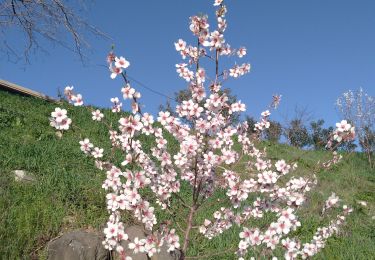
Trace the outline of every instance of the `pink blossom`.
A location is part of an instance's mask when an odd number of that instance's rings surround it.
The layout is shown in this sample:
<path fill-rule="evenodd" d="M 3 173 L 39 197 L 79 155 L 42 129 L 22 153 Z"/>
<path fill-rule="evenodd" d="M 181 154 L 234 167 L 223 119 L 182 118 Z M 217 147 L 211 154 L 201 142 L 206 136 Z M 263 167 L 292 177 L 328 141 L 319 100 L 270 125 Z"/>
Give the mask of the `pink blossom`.
<path fill-rule="evenodd" d="M 54 112 L 51 113 L 50 124 L 50 125 L 58 130 L 68 130 L 70 125 L 72 121 L 67 115 L 67 111 L 58 107 L 56 107 Z"/>
<path fill-rule="evenodd" d="M 126 99 L 132 99 L 134 94 L 136 93 L 134 92 L 136 92 L 134 88 L 131 88 L 129 84 L 127 84 L 126 87 L 122 88 L 121 91 L 123 94 L 123 98 Z"/>
<path fill-rule="evenodd" d="M 123 57 L 121 56 L 120 58 L 116 57 L 115 58 L 115 64 L 116 68 L 120 68 L 125 69 L 130 65 L 129 61 L 128 61 Z"/>
<path fill-rule="evenodd" d="M 92 119 L 95 121 L 100 121 L 104 118 L 104 114 L 103 113 L 102 114 L 100 110 L 96 110 L 92 112 Z"/>
<path fill-rule="evenodd" d="M 93 145 L 88 138 L 83 139 L 85 140 L 79 142 L 79 144 L 82 146 L 80 147 L 81 151 L 82 151 L 86 154 L 89 154 L 90 153 L 93 146 Z"/>
<path fill-rule="evenodd" d="M 222 4 L 223 0 L 215 0 L 214 6 L 218 6 Z"/>
<path fill-rule="evenodd" d="M 117 76 L 117 75 L 122 73 L 122 69 L 119 67 L 114 67 L 111 65 L 110 65 L 109 69 L 111 72 L 111 76 L 110 74 L 111 79 L 115 79 Z"/>
<path fill-rule="evenodd" d="M 245 47 L 242 47 L 238 49 L 237 54 L 239 58 L 241 58 L 245 56 L 247 51 Z"/>
<path fill-rule="evenodd" d="M 186 42 L 181 39 L 179 39 L 178 42 L 174 43 L 175 45 L 176 50 L 179 51 L 184 51 L 186 48 Z"/>
<path fill-rule="evenodd" d="M 99 158 L 103 157 L 103 151 L 105 151 L 101 148 L 96 147 L 91 151 L 91 155 L 95 158 Z"/>

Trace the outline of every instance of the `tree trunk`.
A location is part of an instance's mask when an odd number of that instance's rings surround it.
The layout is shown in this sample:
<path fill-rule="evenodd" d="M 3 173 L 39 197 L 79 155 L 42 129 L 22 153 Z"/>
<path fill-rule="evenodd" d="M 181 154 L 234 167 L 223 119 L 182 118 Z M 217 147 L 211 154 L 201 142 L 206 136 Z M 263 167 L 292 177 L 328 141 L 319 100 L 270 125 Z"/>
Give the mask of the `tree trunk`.
<path fill-rule="evenodd" d="M 185 258 L 186 252 L 188 247 L 190 236 L 190 232 L 192 227 L 193 219 L 196 210 L 196 206 L 194 205 L 193 205 L 190 210 L 189 216 L 188 218 L 187 227 L 185 231 L 184 242 L 182 249 L 181 256 L 180 255 L 180 260 L 184 260 Z"/>

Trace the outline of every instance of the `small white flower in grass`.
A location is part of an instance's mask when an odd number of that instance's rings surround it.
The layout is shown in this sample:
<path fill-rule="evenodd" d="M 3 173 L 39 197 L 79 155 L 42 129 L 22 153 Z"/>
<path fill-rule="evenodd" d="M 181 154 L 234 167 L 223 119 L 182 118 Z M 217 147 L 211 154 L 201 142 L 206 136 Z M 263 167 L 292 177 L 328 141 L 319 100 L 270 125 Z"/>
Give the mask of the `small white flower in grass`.
<path fill-rule="evenodd" d="M 260 229 L 254 229 L 252 234 L 250 235 L 249 239 L 250 243 L 252 246 L 256 245 L 260 245 L 264 237 L 261 234 L 259 230 Z"/>
<path fill-rule="evenodd" d="M 132 155 L 131 154 L 127 154 L 124 161 L 120 164 L 123 166 L 127 166 L 126 165 L 132 162 Z"/>
<path fill-rule="evenodd" d="M 239 233 L 239 237 L 242 239 L 248 240 L 252 234 L 252 230 L 251 232 L 248 228 L 244 227 L 243 230 L 244 231 Z"/>
<path fill-rule="evenodd" d="M 287 234 L 289 233 L 292 226 L 292 224 L 289 220 L 286 220 L 282 221 L 278 221 L 277 224 L 276 233 L 279 234 Z"/>
<path fill-rule="evenodd" d="M 334 206 L 338 203 L 339 199 L 338 195 L 337 197 L 335 193 L 332 193 L 330 197 L 329 197 L 325 203 L 325 210 L 326 210 L 333 207 Z"/>
<path fill-rule="evenodd" d="M 279 219 L 281 221 L 292 221 L 296 219 L 296 216 L 292 213 L 295 211 L 291 208 L 288 208 L 284 210 L 281 213 L 281 215 Z"/>
<path fill-rule="evenodd" d="M 105 117 L 104 116 L 103 112 L 102 114 L 100 110 L 96 110 L 92 112 L 92 119 L 95 121 L 100 121 L 103 120 L 101 119 Z"/>
<path fill-rule="evenodd" d="M 70 118 L 68 118 L 67 113 L 67 111 L 58 107 L 56 107 L 54 112 L 51 112 L 50 125 L 58 130 L 68 130 L 71 123 L 72 122 Z"/>
<path fill-rule="evenodd" d="M 50 125 L 58 130 L 68 130 L 71 123 L 72 122 L 70 118 L 64 118 L 66 119 L 62 119 L 61 122 L 57 123 L 56 121 L 52 121 L 51 120 Z"/>
<path fill-rule="evenodd" d="M 94 158 L 99 158 L 103 157 L 103 151 L 105 151 L 101 148 L 95 147 L 91 153 Z"/>
<path fill-rule="evenodd" d="M 217 210 L 214 214 L 214 218 L 216 219 L 220 219 L 221 217 L 221 213 L 218 211 Z"/>
<path fill-rule="evenodd" d="M 115 58 L 115 64 L 116 68 L 121 68 L 126 69 L 128 66 L 129 68 L 130 62 L 125 59 L 125 58 L 121 56 L 120 58 L 116 57 Z"/>
<path fill-rule="evenodd" d="M 54 109 L 56 110 L 55 111 L 51 113 L 51 116 L 55 118 L 56 118 L 57 122 L 59 118 L 63 118 L 67 116 L 67 111 L 66 109 L 62 109 L 58 107 Z"/>
<path fill-rule="evenodd" d="M 238 246 L 240 250 L 245 250 L 249 247 L 249 243 L 243 240 L 242 239 L 239 243 L 239 246 Z"/>
<path fill-rule="evenodd" d="M 80 147 L 81 151 L 82 151 L 86 154 L 87 154 L 92 150 L 90 149 L 94 146 L 93 145 L 88 138 L 83 139 L 85 140 L 79 142 L 79 144 L 82 146 Z"/>

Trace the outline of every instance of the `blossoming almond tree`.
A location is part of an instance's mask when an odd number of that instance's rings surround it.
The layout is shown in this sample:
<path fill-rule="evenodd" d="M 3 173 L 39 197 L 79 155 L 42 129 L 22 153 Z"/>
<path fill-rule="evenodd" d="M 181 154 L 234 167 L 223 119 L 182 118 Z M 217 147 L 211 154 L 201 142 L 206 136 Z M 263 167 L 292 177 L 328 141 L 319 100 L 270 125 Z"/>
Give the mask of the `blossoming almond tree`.
<path fill-rule="evenodd" d="M 371 168 L 373 167 L 373 155 L 375 151 L 375 98 L 371 96 L 364 92 L 364 91 L 361 87 L 358 91 L 354 91 L 350 90 L 344 93 L 338 98 L 336 102 L 336 106 L 340 113 L 356 127 L 358 141 L 363 150 L 367 156 L 368 162 Z"/>
<path fill-rule="evenodd" d="M 347 205 L 342 205 L 342 212 L 325 227 L 319 228 L 310 242 L 304 244 L 289 234 L 301 225 L 296 214 L 304 203 L 309 192 L 317 183 L 316 170 L 306 176 L 298 175 L 296 163 L 269 159 L 265 150 L 257 148 L 260 135 L 269 125 L 270 110 L 278 105 L 281 96 L 275 96 L 270 108 L 262 113 L 259 121 L 255 126 L 255 134 L 249 136 L 246 122 L 235 125 L 230 121 L 230 114 L 245 112 L 246 106 L 240 101 L 229 105 L 226 94 L 220 91 L 223 83 L 229 78 L 239 78 L 250 71 L 250 64 L 244 63 L 225 70 L 219 66 L 219 59 L 223 56 L 236 56 L 240 59 L 246 55 L 246 48 L 232 49 L 223 36 L 227 26 L 225 18 L 227 10 L 222 0 L 215 0 L 217 28 L 210 27 L 207 15 L 191 16 L 189 29 L 197 39 L 195 46 L 189 45 L 182 39 L 176 40 L 175 47 L 185 62 L 176 65 L 176 72 L 187 82 L 192 98 L 176 106 L 176 117 L 167 112 L 160 112 L 157 118 L 159 124 L 155 124 L 153 116 L 142 112 L 139 103 L 141 96 L 131 85 L 125 73 L 130 64 L 124 57 L 118 57 L 112 52 L 107 57 L 112 80 L 120 75 L 125 84 L 121 91 L 124 99 L 132 102 L 132 111 L 118 120 L 117 129 L 110 127 L 109 134 L 112 150 L 119 150 L 124 158 L 118 166 L 111 160 L 111 156 L 100 147 L 96 147 L 86 138 L 80 142 L 82 152 L 93 158 L 97 167 L 107 173 L 102 187 L 108 192 L 106 196 L 109 219 L 104 230 L 105 238 L 103 244 L 107 249 L 116 251 L 122 259 L 130 260 L 129 252 L 146 253 L 149 257 L 159 252 L 162 245 L 166 245 L 169 251 L 180 250 L 182 259 L 188 259 L 187 252 L 193 236 L 203 236 L 210 240 L 236 225 L 243 228 L 239 234 L 240 242 L 232 251 L 239 259 L 244 259 L 255 252 L 260 256 L 271 257 L 275 249 L 283 248 L 285 259 L 309 258 L 323 248 L 327 239 L 336 233 L 351 210 Z M 130 212 L 137 221 L 142 224 L 147 234 L 146 239 L 136 238 L 131 241 L 125 231 L 126 223 L 121 222 L 124 211 Z M 354 127 L 342 120 L 327 146 L 334 151 L 335 145 L 354 138 Z M 218 208 L 211 217 L 198 223 L 197 217 L 206 204 L 213 202 L 212 197 L 219 190 L 224 190 L 228 204 L 211 205 Z M 52 114 L 51 125 L 59 130 L 67 130 L 71 123 L 66 110 L 57 109 Z M 325 202 L 322 214 L 339 205 L 340 199 L 333 193 Z M 69 101 L 80 106 L 83 102 L 81 96 L 74 94 L 71 87 L 67 87 L 65 93 Z M 251 225 L 253 219 L 261 219 L 270 214 L 275 218 L 263 228 Z M 178 151 L 173 154 L 169 150 L 166 135 L 172 136 L 179 144 Z M 201 65 L 202 58 L 212 61 L 214 74 L 211 78 Z M 150 136 L 154 140 L 152 149 L 146 150 L 140 140 L 141 135 Z M 184 223 L 167 221 L 173 219 L 176 207 L 182 209 Z M 327 168 L 336 163 L 342 158 L 333 153 L 333 159 L 319 164 L 320 168 Z M 116 97 L 111 99 L 113 113 L 121 112 L 122 102 Z M 92 120 L 105 123 L 105 118 L 99 110 L 92 110 Z M 157 219 L 156 208 L 162 210 L 167 219 Z M 245 164 L 245 169 L 240 172 L 234 171 L 235 165 Z M 183 186 L 190 190 L 182 195 Z M 124 241 L 128 241 L 128 247 L 124 247 Z M 237 150 L 235 144 L 239 144 L 241 148 Z"/>

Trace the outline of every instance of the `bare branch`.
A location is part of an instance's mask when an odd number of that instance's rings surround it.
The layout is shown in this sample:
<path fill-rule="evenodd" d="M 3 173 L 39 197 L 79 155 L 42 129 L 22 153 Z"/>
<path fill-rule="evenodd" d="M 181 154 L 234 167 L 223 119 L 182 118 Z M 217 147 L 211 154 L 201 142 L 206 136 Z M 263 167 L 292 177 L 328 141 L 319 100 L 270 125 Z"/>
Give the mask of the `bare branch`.
<path fill-rule="evenodd" d="M 85 51 L 91 47 L 84 37 L 87 35 L 94 35 L 103 38 L 110 39 L 109 37 L 94 26 L 90 24 L 79 16 L 75 10 L 78 3 L 69 5 L 64 0 L 30 0 L 26 1 L 22 0 L 5 0 L 0 5 L 0 34 L 4 40 L 0 44 L 0 52 L 6 55 L 8 59 L 15 58 L 19 60 L 22 56 L 26 62 L 29 62 L 29 57 L 32 51 L 46 50 L 43 40 L 55 44 L 57 44 L 77 54 L 83 62 L 86 57 Z M 15 45 L 8 36 L 12 33 L 18 30 L 25 35 L 21 43 L 25 47 L 15 47 L 20 45 L 19 37 Z M 21 51 L 23 55 L 20 55 Z"/>

